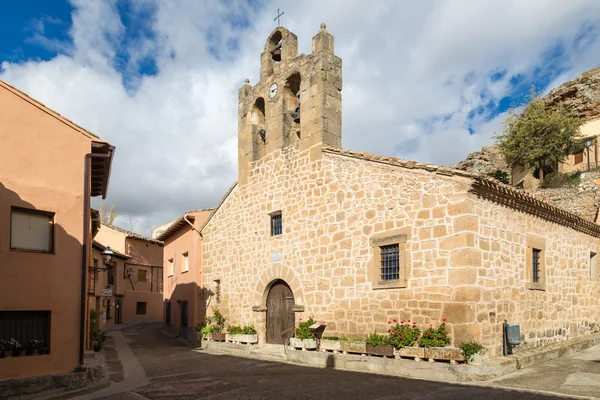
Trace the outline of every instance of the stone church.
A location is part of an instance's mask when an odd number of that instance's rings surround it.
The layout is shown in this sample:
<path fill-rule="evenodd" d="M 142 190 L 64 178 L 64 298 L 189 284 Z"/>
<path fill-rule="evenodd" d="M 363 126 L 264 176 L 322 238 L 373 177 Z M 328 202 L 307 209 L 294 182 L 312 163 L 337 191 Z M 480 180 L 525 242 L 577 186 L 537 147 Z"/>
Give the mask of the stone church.
<path fill-rule="evenodd" d="M 372 331 L 384 333 L 389 319 L 410 319 L 425 328 L 446 318 L 454 345 L 469 339 L 483 343 L 489 357 L 502 353 L 502 321 L 521 325 L 522 350 L 595 332 L 600 328 L 600 276 L 597 265 L 599 249 L 600 226 L 488 178 L 458 170 L 342 149 L 342 61 L 334 53 L 334 39 L 323 24 L 312 40 L 312 54 L 298 54 L 297 36 L 280 26 L 268 36 L 260 61 L 260 81 L 253 85 L 248 81 L 239 89 L 238 143 L 239 178 L 201 229 L 203 237 L 202 284 L 207 293 L 220 293 L 207 300 L 207 306 L 218 306 L 229 324 L 253 323 L 258 330 L 261 343 L 283 343 L 286 330 L 308 315 L 327 323 L 326 336 L 364 337 Z"/>

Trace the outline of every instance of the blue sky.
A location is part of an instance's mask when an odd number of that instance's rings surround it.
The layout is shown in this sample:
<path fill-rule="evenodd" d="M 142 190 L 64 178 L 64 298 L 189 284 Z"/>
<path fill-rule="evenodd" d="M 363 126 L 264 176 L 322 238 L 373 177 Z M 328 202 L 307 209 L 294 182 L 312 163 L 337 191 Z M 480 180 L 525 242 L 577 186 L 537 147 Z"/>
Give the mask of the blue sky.
<path fill-rule="evenodd" d="M 132 215 L 133 228 L 142 231 L 191 209 L 214 206 L 237 176 L 237 90 L 248 77 L 254 85 L 259 80 L 259 58 L 268 35 L 277 26 L 273 19 L 278 7 L 285 11 L 281 23 L 299 36 L 299 52 L 311 52 L 311 39 L 323 21 L 335 38 L 336 54 L 343 58 L 343 147 L 449 166 L 491 142 L 500 131 L 509 106 L 523 103 L 531 84 L 544 92 L 600 64 L 600 2 L 581 0 L 492 0 L 480 3 L 466 0 L 413 2 L 350 0 L 306 0 L 302 2 L 282 0 L 144 0 L 66 1 L 23 0 L 3 2 L 0 17 L 0 77 L 118 146 L 108 202 L 116 205 L 121 214 Z"/>

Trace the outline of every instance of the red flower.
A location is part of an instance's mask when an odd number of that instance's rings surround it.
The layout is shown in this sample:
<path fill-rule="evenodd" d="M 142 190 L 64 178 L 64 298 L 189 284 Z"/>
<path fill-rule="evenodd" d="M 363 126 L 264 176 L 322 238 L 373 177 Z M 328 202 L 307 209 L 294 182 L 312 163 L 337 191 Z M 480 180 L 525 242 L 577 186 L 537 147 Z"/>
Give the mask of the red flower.
<path fill-rule="evenodd" d="M 388 321 L 388 324 L 391 324 L 391 321 Z"/>
<path fill-rule="evenodd" d="M 404 320 L 401 320 L 402 325 L 404 322 Z"/>
<path fill-rule="evenodd" d="M 442 322 L 443 321 L 445 324 L 446 322 L 446 318 L 443 318 Z"/>
<path fill-rule="evenodd" d="M 395 323 L 398 321 L 395 319 L 392 321 Z"/>
<path fill-rule="evenodd" d="M 431 327 L 434 325 L 430 324 L 430 328 Z"/>
<path fill-rule="evenodd" d="M 412 321 L 409 320 L 406 322 L 410 323 Z"/>
<path fill-rule="evenodd" d="M 413 325 L 416 325 L 416 322 L 413 322 Z M 408 322 L 410 322 L 409 320 Z"/>

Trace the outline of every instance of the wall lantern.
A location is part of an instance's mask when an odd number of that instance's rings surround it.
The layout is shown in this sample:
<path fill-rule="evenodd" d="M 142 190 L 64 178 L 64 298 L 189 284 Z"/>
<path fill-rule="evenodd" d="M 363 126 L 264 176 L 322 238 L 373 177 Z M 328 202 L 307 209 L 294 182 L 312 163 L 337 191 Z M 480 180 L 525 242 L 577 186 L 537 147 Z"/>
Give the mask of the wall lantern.
<path fill-rule="evenodd" d="M 112 261 L 113 259 L 114 253 L 110 248 L 108 245 L 101 254 L 102 254 L 104 264 L 107 265 L 112 265 Z"/>

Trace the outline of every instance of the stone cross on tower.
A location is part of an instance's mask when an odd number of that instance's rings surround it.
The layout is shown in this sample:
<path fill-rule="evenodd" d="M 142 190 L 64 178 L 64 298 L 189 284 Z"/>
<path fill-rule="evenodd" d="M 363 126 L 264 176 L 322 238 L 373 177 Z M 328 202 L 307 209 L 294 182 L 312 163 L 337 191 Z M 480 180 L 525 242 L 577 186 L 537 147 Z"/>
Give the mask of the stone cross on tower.
<path fill-rule="evenodd" d="M 277 12 L 278 13 L 277 17 L 274 18 L 274 22 L 276 20 L 278 22 L 278 26 L 280 26 L 280 18 L 283 14 L 284 16 L 284 12 L 280 12 L 280 10 L 278 7 Z"/>

